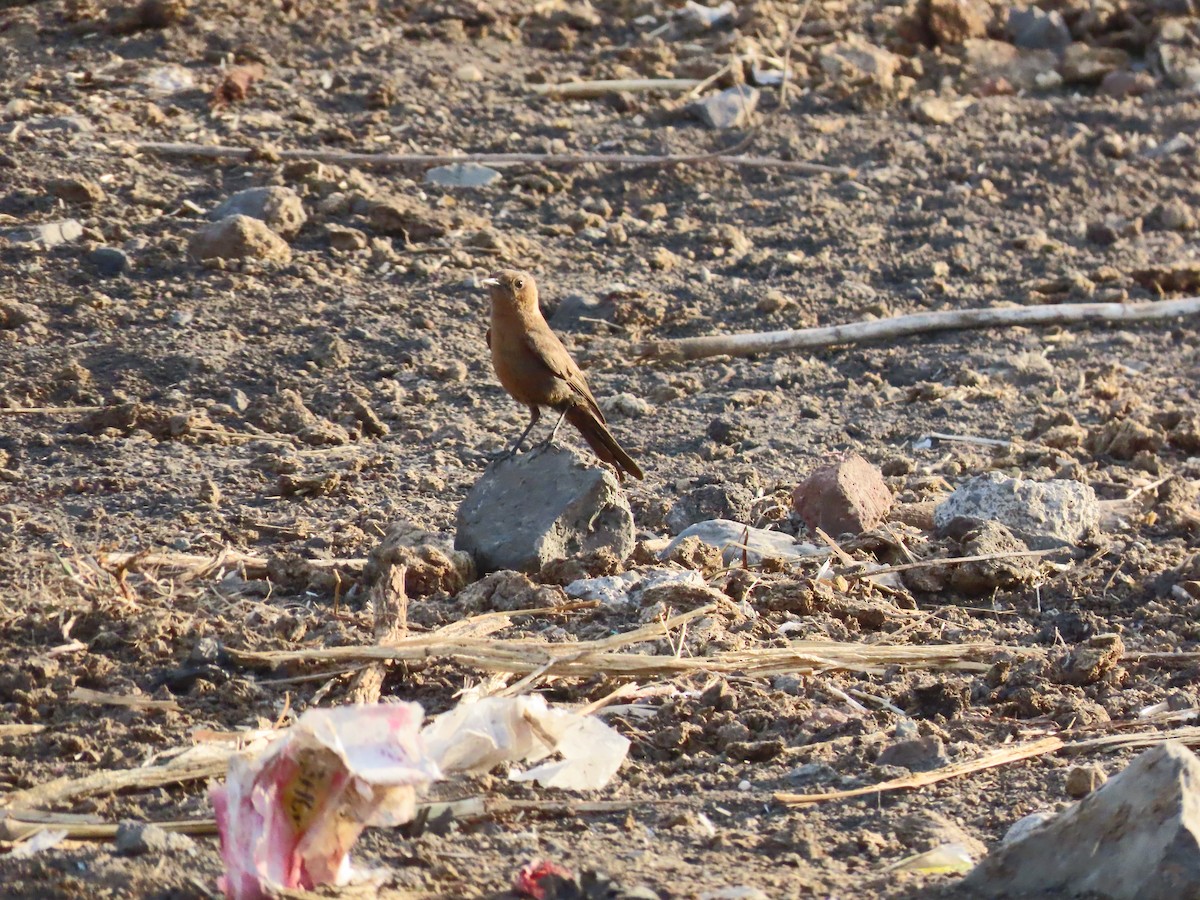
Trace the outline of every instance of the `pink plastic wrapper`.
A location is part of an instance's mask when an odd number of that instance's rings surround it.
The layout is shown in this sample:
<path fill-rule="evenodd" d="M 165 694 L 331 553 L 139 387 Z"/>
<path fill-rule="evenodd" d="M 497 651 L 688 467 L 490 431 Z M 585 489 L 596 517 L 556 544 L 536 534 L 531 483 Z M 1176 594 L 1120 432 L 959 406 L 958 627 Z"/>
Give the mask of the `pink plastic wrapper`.
<path fill-rule="evenodd" d="M 437 766 L 425 756 L 419 734 L 424 710 L 416 703 L 311 710 L 260 752 L 239 755 L 231 761 L 225 785 L 213 785 L 210 791 L 220 835 L 225 874 L 220 884 L 228 900 L 262 900 L 278 887 L 310 889 L 320 884 L 346 884 L 352 875 L 348 851 L 366 825 L 396 826 L 413 818 L 418 789 L 441 776 Z"/>

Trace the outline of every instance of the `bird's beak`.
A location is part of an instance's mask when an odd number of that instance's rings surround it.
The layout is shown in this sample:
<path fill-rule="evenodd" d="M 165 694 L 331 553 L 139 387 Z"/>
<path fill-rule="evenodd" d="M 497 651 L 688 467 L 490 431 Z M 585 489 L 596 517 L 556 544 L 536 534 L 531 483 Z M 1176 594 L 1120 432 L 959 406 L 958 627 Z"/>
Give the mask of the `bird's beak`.
<path fill-rule="evenodd" d="M 481 279 L 479 283 L 485 286 L 497 286 L 500 284 L 499 280 L 493 277 L 488 277 L 490 278 Z"/>

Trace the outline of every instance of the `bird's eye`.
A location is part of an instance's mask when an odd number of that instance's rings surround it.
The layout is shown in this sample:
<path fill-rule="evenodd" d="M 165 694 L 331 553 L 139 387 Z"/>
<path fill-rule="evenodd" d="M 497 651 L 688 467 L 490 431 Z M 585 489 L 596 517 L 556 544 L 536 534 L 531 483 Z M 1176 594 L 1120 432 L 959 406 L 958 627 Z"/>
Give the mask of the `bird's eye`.
<path fill-rule="evenodd" d="M 518 279 L 514 281 L 514 287 L 518 290 L 522 290 L 524 286 L 524 282 L 522 279 Z"/>

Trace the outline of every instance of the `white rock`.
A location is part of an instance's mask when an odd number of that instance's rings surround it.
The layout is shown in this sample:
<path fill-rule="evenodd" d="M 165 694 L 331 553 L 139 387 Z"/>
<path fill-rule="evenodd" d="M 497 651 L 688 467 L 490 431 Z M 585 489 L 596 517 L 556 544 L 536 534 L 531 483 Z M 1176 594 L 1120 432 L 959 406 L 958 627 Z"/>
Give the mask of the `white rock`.
<path fill-rule="evenodd" d="M 426 171 L 424 177 L 426 183 L 445 187 L 468 188 L 483 187 L 501 179 L 502 175 L 499 171 L 477 163 L 465 162 L 435 167 Z"/>
<path fill-rule="evenodd" d="M 28 226 L 8 232 L 5 236 L 11 243 L 36 245 L 44 249 L 48 249 L 77 240 L 83 233 L 83 225 L 77 219 L 66 219 L 58 221 Z"/>
<path fill-rule="evenodd" d="M 747 548 L 746 555 L 748 564 L 759 564 L 764 557 L 784 559 L 798 559 L 826 552 L 811 544 L 797 543 L 793 537 L 779 532 L 750 527 L 727 519 L 713 519 L 696 523 L 683 530 L 658 556 L 662 559 L 667 558 L 677 545 L 687 537 L 694 536 L 704 542 L 723 550 L 723 564 L 731 565 L 741 560 L 743 552 L 743 544 Z"/>
<path fill-rule="evenodd" d="M 696 571 L 667 568 L 649 568 L 651 569 L 629 570 L 619 575 L 580 579 L 568 584 L 564 589 L 568 596 L 577 599 L 599 601 L 607 605 L 615 605 L 637 601 L 645 590 L 667 584 L 676 584 L 703 588 L 707 585 L 702 575 Z"/>
<path fill-rule="evenodd" d="M 993 472 L 970 479 L 934 509 L 934 523 L 939 532 L 944 532 L 956 517 L 976 521 L 999 521 L 1033 548 L 1045 548 L 1076 544 L 1097 527 L 1100 519 L 1100 507 L 1094 491 L 1090 486 L 1075 481 L 1057 480 L 1042 482 L 1009 478 Z"/>

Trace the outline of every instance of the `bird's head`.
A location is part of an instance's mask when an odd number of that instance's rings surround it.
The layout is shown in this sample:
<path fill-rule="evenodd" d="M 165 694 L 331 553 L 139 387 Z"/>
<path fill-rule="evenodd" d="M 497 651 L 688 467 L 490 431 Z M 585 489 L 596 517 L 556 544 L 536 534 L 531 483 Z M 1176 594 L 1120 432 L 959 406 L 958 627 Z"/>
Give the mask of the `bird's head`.
<path fill-rule="evenodd" d="M 535 279 L 529 273 L 513 270 L 505 270 L 481 281 L 488 287 L 493 304 L 502 304 L 520 309 L 538 309 L 538 292 Z"/>

